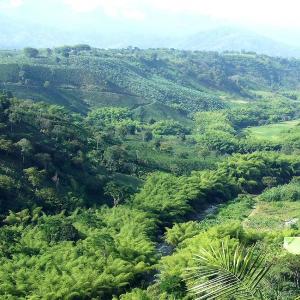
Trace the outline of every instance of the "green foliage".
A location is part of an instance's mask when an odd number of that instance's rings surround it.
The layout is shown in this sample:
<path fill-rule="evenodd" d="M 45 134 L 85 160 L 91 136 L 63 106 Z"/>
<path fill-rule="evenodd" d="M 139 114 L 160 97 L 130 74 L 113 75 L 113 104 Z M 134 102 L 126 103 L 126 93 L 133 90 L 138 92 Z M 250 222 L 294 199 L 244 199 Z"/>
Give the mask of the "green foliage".
<path fill-rule="evenodd" d="M 297 138 L 297 125 L 299 124 L 299 120 L 292 120 L 290 121 L 281 122 L 277 123 L 274 123 L 266 125 L 253 127 L 249 128 L 247 132 L 251 138 L 254 137 L 262 141 L 263 140 L 277 142 L 277 143 L 282 141 L 282 139 L 285 139 L 287 143 L 288 143 Z"/>
<path fill-rule="evenodd" d="M 230 154 L 234 153 L 239 152 L 239 144 L 236 138 L 231 134 L 227 132 L 219 131 L 213 130 L 215 131 L 210 131 L 198 137 L 198 142 L 199 144 L 203 144 L 211 151 L 218 151 L 218 153 L 225 154 Z"/>
<path fill-rule="evenodd" d="M 152 140 L 153 136 L 151 131 L 145 131 L 143 137 L 143 141 L 148 142 Z"/>
<path fill-rule="evenodd" d="M 292 179 L 292 177 L 298 174 L 299 170 L 299 162 L 292 156 L 283 156 L 273 153 L 261 152 L 263 153 L 255 153 L 247 155 L 243 155 L 237 154 L 228 159 L 228 161 L 220 165 L 228 175 L 235 178 L 242 191 L 253 193 L 261 191 L 265 187 L 263 183 L 263 178 L 267 176 L 274 177 L 278 183 L 285 183 Z"/>
<path fill-rule="evenodd" d="M 95 136 L 92 128 L 88 126 L 82 116 L 68 112 L 61 107 L 3 97 L 1 104 L 6 108 L 0 113 L 0 123 L 7 124 L 1 128 L 0 173 L 0 188 L 1 192 L 0 201 L 0 210 L 2 214 L 10 210 L 20 210 L 24 208 L 31 208 L 35 205 L 42 206 L 45 211 L 60 212 L 63 208 L 70 212 L 78 206 L 89 206 L 98 202 L 105 202 L 103 188 L 108 180 L 107 166 L 113 170 L 121 170 L 127 161 L 126 151 L 118 151 L 119 146 L 111 146 L 104 136 Z"/>
<path fill-rule="evenodd" d="M 21 154 L 22 152 L 23 161 L 24 163 L 25 157 L 25 156 L 29 156 L 33 150 L 33 148 L 31 142 L 25 138 L 22 139 L 15 144 L 20 148 Z"/>
<path fill-rule="evenodd" d="M 130 187 L 128 186 L 122 186 L 112 181 L 110 182 L 108 182 L 104 188 L 104 190 L 105 194 L 113 198 L 113 205 L 114 207 L 118 205 L 123 201 L 130 196 Z"/>
<path fill-rule="evenodd" d="M 297 283 L 299 275 L 298 276 L 299 264 L 299 257 L 296 255 L 292 255 L 285 252 L 282 256 L 276 258 L 270 271 L 267 275 L 267 279 L 264 283 L 264 289 L 266 294 L 266 298 L 273 297 L 277 297 L 281 299 L 296 300 L 295 298 L 299 293 L 299 284 Z"/>
<path fill-rule="evenodd" d="M 262 55 L 247 55 L 197 51 L 191 52 L 169 49 L 150 49 L 146 50 L 116 49 L 105 50 L 101 49 L 92 49 L 87 45 L 75 45 L 46 50 L 46 56 L 40 57 L 34 61 L 20 52 L 14 52 L 9 55 L 0 56 L 1 69 L 0 76 L 1 83 L 6 84 L 20 97 L 36 99 L 42 96 L 49 102 L 67 106 L 75 111 L 87 112 L 89 104 L 94 107 L 105 106 L 117 106 L 133 108 L 138 116 L 143 120 L 148 120 L 153 117 L 157 120 L 169 119 L 173 118 L 178 121 L 187 120 L 187 115 L 191 112 L 207 111 L 229 107 L 224 99 L 234 102 L 242 99 L 247 101 L 252 98 L 260 101 L 263 95 L 276 91 L 275 97 L 291 104 L 282 107 L 281 113 L 272 114 L 268 113 L 269 107 L 263 108 L 264 113 L 258 112 L 256 103 L 252 103 L 246 108 L 240 107 L 232 114 L 235 126 L 242 127 L 257 125 L 259 120 L 262 122 L 280 120 L 295 115 L 293 105 L 297 104 L 292 89 L 297 87 L 297 76 L 299 68 L 299 63 L 296 59 L 286 60 L 279 58 L 272 58 Z M 46 90 L 42 87 L 45 82 L 51 82 L 52 88 Z M 23 76 L 19 76 L 19 72 L 24 72 Z M 25 81 L 32 83 L 26 86 Z M 20 85 L 14 84 L 20 81 Z"/>
<path fill-rule="evenodd" d="M 147 180 L 142 189 L 135 197 L 132 202 L 133 206 L 146 211 L 156 214 L 163 220 L 167 221 L 171 219 L 176 218 L 185 214 L 191 209 L 188 204 L 189 196 L 183 189 L 179 178 L 175 177 L 176 176 L 161 173 L 157 173 L 148 177 Z M 193 194 L 193 191 L 189 192 Z"/>
<path fill-rule="evenodd" d="M 246 191 L 255 193 L 262 191 L 265 186 L 262 181 L 263 178 L 271 174 L 277 178 L 279 183 L 282 181 L 287 181 L 298 173 L 298 169 L 293 167 L 293 160 L 289 157 L 281 157 L 274 153 L 255 153 L 247 155 L 236 155 L 230 158 L 219 166 L 217 171 L 194 172 L 190 177 L 184 176 L 178 178 L 174 176 L 160 173 L 154 174 L 148 178 L 142 189 L 134 198 L 132 202 L 133 206 L 156 214 L 164 221 L 177 220 L 187 214 L 193 207 L 198 209 L 207 203 L 227 201 L 236 197 L 238 193 Z"/>
<path fill-rule="evenodd" d="M 0 78 L 2 82 L 14 82 L 19 81 L 18 74 L 21 70 L 25 72 L 22 83 L 25 87 L 25 82 L 31 82 L 29 89 L 24 89 L 20 86 L 13 86 L 15 93 L 26 98 L 34 98 L 36 87 L 41 87 L 47 81 L 52 83 L 53 89 L 43 90 L 44 97 L 50 102 L 58 104 L 66 104 L 77 112 L 79 106 L 87 110 L 87 102 L 95 106 L 116 106 L 120 104 L 124 107 L 137 108 L 137 113 L 142 119 L 147 111 L 141 104 L 154 104 L 158 102 L 169 117 L 176 115 L 181 119 L 186 119 L 186 113 L 181 110 L 188 111 L 208 110 L 227 106 L 220 98 L 212 92 L 205 89 L 202 84 L 197 84 L 192 75 L 198 71 L 194 69 L 188 77 L 185 70 L 174 72 L 177 67 L 176 55 L 161 51 L 162 56 L 166 55 L 168 59 L 153 60 L 151 56 L 157 54 L 150 50 L 137 55 L 130 50 L 111 50 L 107 51 L 98 49 L 91 50 L 88 45 L 76 45 L 74 46 L 65 46 L 53 49 L 56 57 L 52 55 L 41 58 L 33 65 L 30 59 L 20 55 L 13 55 L 8 62 L 1 57 L 1 73 Z M 87 90 L 81 91 L 80 86 L 87 86 Z M 59 88 L 69 86 L 72 91 Z M 197 66 L 191 61 L 189 65 L 193 68 Z M 159 119 L 163 119 L 162 114 Z"/>
<path fill-rule="evenodd" d="M 169 294 L 175 295 L 178 293 L 187 294 L 186 269 L 196 267 L 196 262 L 193 258 L 194 254 L 198 253 L 203 247 L 208 248 L 215 245 L 219 245 L 219 240 L 226 238 L 236 239 L 239 238 L 242 240 L 246 237 L 245 233 L 239 222 L 228 222 L 221 225 L 214 226 L 206 230 L 200 230 L 199 233 L 194 236 L 183 241 L 172 255 L 163 257 L 160 262 L 159 268 L 160 270 L 160 283 L 163 284 L 164 290 L 171 288 L 172 292 Z M 177 282 L 176 284 L 177 288 L 172 290 L 173 282 Z"/>
<path fill-rule="evenodd" d="M 24 47 L 23 51 L 26 56 L 30 58 L 34 58 L 38 56 L 39 52 L 38 49 L 33 48 L 29 47 L 25 48 Z"/>
<path fill-rule="evenodd" d="M 229 118 L 225 112 L 220 111 L 216 111 L 214 112 L 199 112 L 194 115 L 194 117 L 196 124 L 196 130 L 200 133 L 205 134 L 203 133 L 208 133 L 208 134 L 212 131 L 233 133 L 235 132 Z"/>
<path fill-rule="evenodd" d="M 298 182 L 297 181 L 291 183 L 275 187 L 268 189 L 263 193 L 259 196 L 259 199 L 263 201 L 295 201 L 300 200 L 300 186 Z"/>
<path fill-rule="evenodd" d="M 295 201 L 284 201 L 268 202 L 265 201 L 256 203 L 251 215 L 244 222 L 245 228 L 248 228 L 258 232 L 267 232 L 271 230 L 278 233 L 289 229 L 293 229 L 298 230 L 300 223 L 299 221 L 300 215 L 299 211 L 300 203 Z"/>
<path fill-rule="evenodd" d="M 104 162 L 108 169 L 117 171 L 121 171 L 121 169 L 122 167 L 129 158 L 129 156 L 127 152 L 123 147 L 116 145 L 109 147 L 105 150 L 103 154 L 103 158 Z"/>
<path fill-rule="evenodd" d="M 24 234 L 20 235 L 20 227 L 6 227 L 0 228 L 0 236 L 5 237 L 1 239 L 0 244 L 1 248 L 13 241 L 15 246 L 6 249 L 8 255 L 14 255 L 11 259 L 4 257 L 1 252 L 1 266 L 0 270 L 1 276 L 1 297 L 8 296 L 12 299 L 22 299 L 29 296 L 33 298 L 70 299 L 74 297 L 108 299 L 115 293 L 119 293 L 131 283 L 135 283 L 150 270 L 150 266 L 155 260 L 153 243 L 147 238 L 146 234 L 153 226 L 145 214 L 120 207 L 115 209 L 90 210 L 67 217 L 62 214 L 55 216 L 43 216 L 39 218 L 36 226 L 29 225 L 21 228 Z M 12 270 L 14 280 L 10 277 Z"/>
<path fill-rule="evenodd" d="M 43 238 L 49 243 L 55 243 L 63 241 L 76 241 L 78 240 L 80 236 L 78 230 L 74 227 L 72 223 L 64 218 L 60 215 L 56 215 L 58 216 L 44 217 L 42 220 L 42 224 L 39 226 L 41 230 Z"/>
<path fill-rule="evenodd" d="M 206 215 L 204 219 L 200 221 L 198 225 L 199 231 L 210 228 L 210 227 L 226 223 L 227 222 L 242 222 L 246 218 L 247 218 L 255 206 L 256 202 L 255 198 L 249 195 L 241 194 L 236 198 L 225 203 L 219 204 L 211 207 L 210 211 Z"/>
<path fill-rule="evenodd" d="M 72 50 L 83 51 L 89 51 L 91 50 L 91 46 L 90 46 L 87 44 L 78 44 L 72 47 L 74 49 Z"/>
<path fill-rule="evenodd" d="M 265 259 L 262 253 L 255 253 L 255 248 L 246 249 L 239 244 L 233 245 L 228 240 L 224 240 L 219 247 L 202 248 L 195 257 L 196 261 L 197 267 L 192 269 L 188 269 L 189 276 L 196 278 L 192 282 L 193 286 L 189 290 L 196 295 L 198 299 L 223 298 L 233 297 L 237 299 L 241 299 L 245 298 L 250 299 L 263 299 L 261 290 L 259 285 L 271 267 L 265 265 Z"/>
<path fill-rule="evenodd" d="M 167 228 L 165 235 L 165 239 L 167 243 L 173 246 L 176 246 L 186 239 L 190 238 L 194 236 L 199 233 L 200 229 L 198 223 L 194 221 L 188 221 L 190 222 L 182 223 L 177 223 L 171 228 Z"/>
<path fill-rule="evenodd" d="M 152 126 L 153 130 L 153 133 L 157 135 L 173 135 L 188 134 L 189 132 L 189 130 L 183 127 L 179 122 L 173 121 L 159 121 L 161 122 L 157 122 Z"/>
<path fill-rule="evenodd" d="M 151 299 L 147 293 L 148 292 L 138 289 L 134 289 L 130 292 L 125 294 L 120 297 L 121 300 L 151 300 Z"/>
<path fill-rule="evenodd" d="M 99 108 L 92 111 L 88 114 L 87 121 L 93 125 L 102 128 L 100 127 L 111 125 L 116 125 L 123 121 L 126 121 L 131 120 L 131 115 L 128 109 L 124 108 L 106 107 L 104 108 Z"/>
<path fill-rule="evenodd" d="M 282 121 L 287 121 L 293 119 L 297 116 L 298 104 L 290 101 L 274 99 L 266 100 L 259 102 L 246 105 L 246 106 L 234 108 L 228 112 L 228 116 L 230 121 L 235 128 L 245 128 L 251 126 L 263 125 L 265 124 L 276 123 Z"/>
<path fill-rule="evenodd" d="M 289 133 L 285 141 L 283 141 L 283 135 L 278 135 L 280 129 L 297 124 L 295 120 L 277 124 L 255 127 L 248 129 L 248 126 L 252 126 L 288 120 L 295 118 L 299 109 L 298 105 L 284 101 L 275 101 L 265 100 L 254 104 L 246 104 L 241 107 L 234 107 L 228 110 L 224 110 L 215 112 L 199 112 L 194 115 L 198 143 L 206 146 L 211 151 L 216 151 L 221 154 L 244 153 L 250 153 L 256 151 L 268 151 L 272 150 L 277 151 L 283 149 L 290 154 L 297 145 L 294 140 L 297 140 L 297 136 Z M 274 128 L 274 139 L 273 137 L 272 128 Z M 247 129 L 240 131 L 246 127 Z"/>
<path fill-rule="evenodd" d="M 241 258 L 255 255 L 251 245 L 257 243 L 255 254 L 262 250 L 269 262 L 278 262 L 278 269 L 274 268 L 261 286 L 262 292 L 269 299 L 294 299 L 299 288 L 299 268 L 296 259 L 288 258 L 284 265 L 283 237 L 299 235 L 298 177 L 300 173 L 298 119 L 299 115 L 298 88 L 299 61 L 255 55 L 225 54 L 159 49 L 140 50 L 136 48 L 112 50 L 93 49 L 86 44 L 39 50 L 33 57 L 17 51 L 10 55 L 0 55 L 0 86 L 11 89 L 15 95 L 35 101 L 18 100 L 5 90 L 0 96 L 0 299 L 129 299 L 190 300 L 185 272 L 186 268 L 198 268 L 193 256 L 203 249 L 213 249 L 223 257 L 221 240 L 229 240 L 228 253 L 236 252 Z M 270 139 L 259 138 L 259 130 Z M 246 249 L 238 248 L 243 243 Z M 273 132 L 278 138 L 271 138 Z"/>

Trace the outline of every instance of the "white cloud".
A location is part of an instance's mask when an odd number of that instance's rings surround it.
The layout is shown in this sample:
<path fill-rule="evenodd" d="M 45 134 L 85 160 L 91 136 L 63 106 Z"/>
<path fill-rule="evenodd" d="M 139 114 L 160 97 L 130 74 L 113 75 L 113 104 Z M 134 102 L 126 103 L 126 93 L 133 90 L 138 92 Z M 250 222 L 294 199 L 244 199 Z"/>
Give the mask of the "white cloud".
<path fill-rule="evenodd" d="M 122 16 L 125 18 L 134 20 L 139 21 L 143 21 L 145 18 L 145 14 L 141 11 L 132 9 L 130 10 L 125 10 L 122 12 Z"/>
<path fill-rule="evenodd" d="M 22 0 L 11 0 L 10 3 L 11 6 L 14 7 L 18 7 L 22 5 L 24 1 Z"/>
<path fill-rule="evenodd" d="M 65 3 L 71 7 L 74 12 L 81 13 L 85 13 L 93 11 L 97 9 L 103 10 L 106 15 L 116 18 L 123 18 L 137 20 L 137 21 L 144 20 L 145 16 L 144 12 L 137 8 L 139 1 L 135 0 L 122 0 L 124 1 L 118 0 L 65 0 Z"/>
<path fill-rule="evenodd" d="M 125 18 L 139 20 L 143 20 L 150 10 L 154 10 L 168 14 L 184 14 L 203 15 L 243 23 L 249 23 L 275 25 L 290 26 L 300 26 L 300 17 L 299 19 L 300 4 L 300 0 L 209 0 L 64 0 L 73 10 L 80 13 L 85 12 L 90 12 L 96 9 L 100 9 L 110 16 L 118 18 Z"/>
<path fill-rule="evenodd" d="M 182 13 L 186 13 L 210 16 L 211 17 L 218 18 L 245 23 L 256 23 L 274 25 L 300 25 L 299 11 L 300 11 L 300 0 L 217 0 L 154 0 L 148 1 L 154 8 L 179 14 Z"/>
<path fill-rule="evenodd" d="M 65 0 L 64 2 L 68 5 L 76 12 L 87 12 L 92 11 L 102 6 L 105 2 L 106 1 L 92 0 L 85 0 L 87 1 L 81 0 Z"/>
<path fill-rule="evenodd" d="M 0 9 L 4 10 L 20 7 L 24 2 L 24 0 L 0 0 Z"/>

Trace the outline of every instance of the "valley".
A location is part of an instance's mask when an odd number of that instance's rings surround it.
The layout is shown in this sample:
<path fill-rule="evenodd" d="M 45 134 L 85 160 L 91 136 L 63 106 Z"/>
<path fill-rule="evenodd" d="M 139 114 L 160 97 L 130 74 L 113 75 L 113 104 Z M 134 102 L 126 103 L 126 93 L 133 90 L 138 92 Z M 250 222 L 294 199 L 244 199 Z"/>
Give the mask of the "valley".
<path fill-rule="evenodd" d="M 203 299 L 271 299 L 293 300 L 299 295 L 299 256 L 290 253 L 283 246 L 285 238 L 300 236 L 300 59 L 271 57 L 250 52 L 206 52 L 173 49 L 140 49 L 132 46 L 125 49 L 97 49 L 84 44 L 49 49 L 26 48 L 18 51 L 0 51 L 0 299 L 188 300 L 203 296 Z M 212 262 L 214 273 L 224 252 L 230 269 L 239 255 L 240 261 L 250 261 L 251 269 L 244 278 L 250 278 L 243 287 L 233 288 L 238 293 L 209 298 L 210 293 L 214 293 L 212 284 L 216 274 L 201 277 L 201 268 L 209 272 L 209 265 L 198 259 L 206 254 Z M 212 291 L 200 290 L 196 296 L 193 287 L 212 286 Z M 260 279 L 257 284 L 248 286 L 252 275 Z"/>

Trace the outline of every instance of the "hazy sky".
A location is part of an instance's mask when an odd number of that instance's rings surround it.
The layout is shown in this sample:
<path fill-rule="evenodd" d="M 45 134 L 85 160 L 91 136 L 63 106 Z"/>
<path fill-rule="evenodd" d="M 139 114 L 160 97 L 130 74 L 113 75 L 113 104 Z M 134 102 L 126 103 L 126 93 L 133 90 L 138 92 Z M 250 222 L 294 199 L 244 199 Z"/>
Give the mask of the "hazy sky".
<path fill-rule="evenodd" d="M 0 11 L 4 14 L 16 17 L 32 19 L 32 20 L 48 22 L 52 19 L 53 23 L 59 19 L 66 23 L 75 22 L 76 17 L 79 24 L 84 21 L 88 21 L 89 17 L 104 17 L 113 21 L 130 21 L 139 24 L 143 24 L 153 22 L 156 14 L 156 21 L 162 24 L 164 16 L 170 17 L 183 18 L 187 16 L 194 18 L 203 16 L 215 19 L 248 25 L 258 26 L 260 25 L 285 28 L 300 27 L 300 19 L 299 15 L 300 7 L 300 0 L 189 0 L 82 0 L 0 0 Z"/>
<path fill-rule="evenodd" d="M 74 32 L 80 31 L 85 34 L 97 33 L 124 32 L 135 34 L 156 34 L 162 36 L 167 34 L 180 35 L 193 33 L 226 25 L 244 27 L 282 41 L 289 42 L 300 41 L 300 0 L 0 0 L 0 20 L 10 20 L 19 25 L 30 23 L 46 27 L 53 27 Z"/>

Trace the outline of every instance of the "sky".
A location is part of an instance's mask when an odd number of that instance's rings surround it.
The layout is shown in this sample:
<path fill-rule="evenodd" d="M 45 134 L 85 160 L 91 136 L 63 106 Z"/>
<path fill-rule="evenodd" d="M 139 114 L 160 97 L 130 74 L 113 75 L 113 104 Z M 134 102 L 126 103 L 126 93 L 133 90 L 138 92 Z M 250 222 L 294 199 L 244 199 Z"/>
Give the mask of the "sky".
<path fill-rule="evenodd" d="M 140 23 L 150 22 L 153 18 L 153 14 L 157 14 L 159 19 L 162 15 L 179 17 L 189 15 L 193 17 L 197 16 L 201 16 L 247 25 L 260 25 L 284 28 L 300 28 L 300 20 L 299 16 L 300 4 L 300 0 L 211 0 L 110 0 L 7 0 L 0 0 L 0 11 L 6 15 L 22 16 L 33 20 L 43 19 L 46 15 L 46 19 L 53 18 L 54 20 L 63 16 L 67 23 L 75 16 L 85 19 L 90 15 L 98 14 L 100 16 L 104 16 L 116 21 L 125 20 Z"/>
<path fill-rule="evenodd" d="M 125 32 L 164 35 L 180 35 L 198 32 L 226 25 L 231 25 L 250 29 L 268 36 L 287 41 L 299 40 L 300 34 L 300 0 L 168 0 L 0 0 L 0 18 L 11 20 L 15 23 L 20 24 L 32 23 L 38 26 L 53 27 L 73 31 L 77 30 L 84 32 L 96 31 L 100 33 Z"/>

